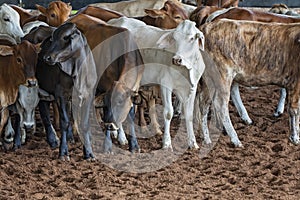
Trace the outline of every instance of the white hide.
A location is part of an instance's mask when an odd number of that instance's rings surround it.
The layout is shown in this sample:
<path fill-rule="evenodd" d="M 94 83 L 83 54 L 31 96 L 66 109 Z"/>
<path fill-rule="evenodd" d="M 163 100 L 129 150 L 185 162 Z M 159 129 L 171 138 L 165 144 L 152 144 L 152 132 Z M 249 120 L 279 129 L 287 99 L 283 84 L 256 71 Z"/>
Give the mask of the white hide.
<path fill-rule="evenodd" d="M 23 30 L 23 31 L 25 35 L 29 33 L 33 28 L 38 27 L 42 25 L 45 26 L 50 26 L 46 23 L 41 21 L 31 21 L 33 22 L 29 22 L 25 24 L 24 23 Z"/>
<path fill-rule="evenodd" d="M 12 8 L 6 4 L 5 3 L 0 6 L 0 33 L 3 34 L 7 34 L 11 36 L 19 43 L 24 35 L 24 34 L 20 26 L 20 17 L 17 11 L 16 11 Z"/>
<path fill-rule="evenodd" d="M 133 34 L 142 55 L 145 65 L 143 76 L 140 85 L 159 84 L 161 88 L 161 92 L 164 109 L 164 113 L 165 127 L 163 141 L 163 148 L 172 148 L 170 133 L 170 122 L 173 115 L 173 110 L 171 98 L 172 91 L 176 94 L 183 103 L 188 136 L 188 144 L 190 148 L 198 148 L 195 138 L 193 128 L 193 112 L 195 95 L 198 82 L 203 72 L 205 67 L 200 50 L 199 49 L 204 47 L 204 38 L 203 33 L 198 30 L 195 26 L 195 22 L 187 20 L 178 25 L 177 29 L 165 30 L 144 24 L 144 23 L 134 19 L 124 17 L 108 21 L 108 24 L 127 28 Z M 177 65 L 174 65 L 174 60 L 177 60 Z M 201 44 L 199 47 L 199 39 Z"/>
<path fill-rule="evenodd" d="M 112 3 L 100 3 L 90 4 L 93 6 L 100 7 L 116 11 L 121 13 L 128 17 L 136 17 L 145 16 L 146 14 L 144 10 L 145 9 L 160 9 L 164 7 L 164 3 L 168 0 L 130 0 L 128 1 L 123 1 Z M 189 5 L 185 4 L 182 4 L 183 8 L 187 11 L 188 15 L 194 10 L 197 8 L 194 6 Z"/>

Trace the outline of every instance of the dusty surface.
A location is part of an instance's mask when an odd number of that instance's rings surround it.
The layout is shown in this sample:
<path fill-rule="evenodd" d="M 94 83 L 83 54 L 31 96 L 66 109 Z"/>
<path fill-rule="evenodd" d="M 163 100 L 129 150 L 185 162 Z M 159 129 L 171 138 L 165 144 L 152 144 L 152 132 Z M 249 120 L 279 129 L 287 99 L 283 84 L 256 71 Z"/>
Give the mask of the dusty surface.
<path fill-rule="evenodd" d="M 242 88 L 242 96 L 250 115 L 254 122 L 253 126 L 247 126 L 242 123 L 233 107 L 231 105 L 231 116 L 236 129 L 245 148 L 237 149 L 232 147 L 227 136 L 221 135 L 218 142 L 210 153 L 204 158 L 200 158 L 198 150 L 187 151 L 170 165 L 155 171 L 146 173 L 129 173 L 110 168 L 103 164 L 103 159 L 93 163 L 82 160 L 82 148 L 79 142 L 70 146 L 71 162 L 63 162 L 58 159 L 58 150 L 51 150 L 45 141 L 45 135 L 42 130 L 40 121 L 38 121 L 38 127 L 36 135 L 28 138 L 28 142 L 20 149 L 15 152 L 0 153 L 0 186 L 1 190 L 0 199 L 139 199 L 226 199 L 300 199 L 300 147 L 292 145 L 288 140 L 288 117 L 286 113 L 277 119 L 272 116 L 278 99 L 279 87 L 266 87 L 258 90 Z M 150 152 L 160 148 L 161 140 L 160 135 L 149 139 L 139 139 L 143 152 Z M 201 144 L 201 138 L 197 137 L 198 143 Z"/>
<path fill-rule="evenodd" d="M 70 150 L 71 162 L 65 162 L 58 160 L 58 149 L 51 150 L 45 140 L 45 135 L 38 117 L 38 126 L 36 134 L 28 137 L 27 143 L 20 149 L 14 152 L 0 152 L 0 199 L 117 199 L 300 199 L 300 146 L 295 146 L 288 141 L 289 132 L 288 117 L 286 111 L 279 119 L 272 116 L 279 97 L 279 88 L 272 86 L 255 90 L 242 87 L 241 94 L 250 116 L 255 123 L 250 126 L 243 124 L 234 108 L 230 105 L 231 118 L 244 147 L 240 149 L 233 148 L 229 141 L 229 137 L 221 134 L 217 143 L 205 158 L 201 158 L 198 150 L 186 151 L 171 164 L 158 170 L 149 172 L 141 173 L 132 173 L 121 171 L 103 164 L 107 160 L 101 159 L 96 162 L 87 162 L 82 159 L 82 147 L 79 141 L 69 146 Z M 143 154 L 159 151 L 161 143 L 161 136 L 156 136 L 149 139 L 139 139 Z M 175 120 L 172 127 L 172 133 L 178 131 Z M 202 141 L 198 133 L 197 139 L 199 146 Z M 161 161 L 162 163 L 170 158 L 164 156 Z"/>

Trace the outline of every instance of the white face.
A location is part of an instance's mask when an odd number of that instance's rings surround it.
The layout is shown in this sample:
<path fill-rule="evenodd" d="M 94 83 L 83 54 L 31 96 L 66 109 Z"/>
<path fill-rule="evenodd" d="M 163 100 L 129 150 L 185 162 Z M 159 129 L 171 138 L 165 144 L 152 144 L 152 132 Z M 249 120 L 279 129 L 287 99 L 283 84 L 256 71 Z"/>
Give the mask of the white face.
<path fill-rule="evenodd" d="M 187 62 L 195 53 L 195 51 L 199 51 L 200 48 L 201 50 L 203 45 L 204 47 L 204 36 L 202 32 L 196 28 L 194 23 L 189 21 L 184 21 L 183 23 L 179 24 L 179 25 L 175 30 L 173 37 L 176 42 L 176 48 L 175 53 L 176 51 L 176 56 L 180 56 L 182 59 L 182 65 L 184 65 L 188 67 L 189 63 Z"/>
<path fill-rule="evenodd" d="M 16 11 L 6 4 L 2 4 L 4 5 L 0 6 L 0 34 L 7 34 L 13 37 L 17 42 L 18 44 L 21 40 L 21 37 L 25 36 L 20 26 L 20 17 L 17 11 Z"/>

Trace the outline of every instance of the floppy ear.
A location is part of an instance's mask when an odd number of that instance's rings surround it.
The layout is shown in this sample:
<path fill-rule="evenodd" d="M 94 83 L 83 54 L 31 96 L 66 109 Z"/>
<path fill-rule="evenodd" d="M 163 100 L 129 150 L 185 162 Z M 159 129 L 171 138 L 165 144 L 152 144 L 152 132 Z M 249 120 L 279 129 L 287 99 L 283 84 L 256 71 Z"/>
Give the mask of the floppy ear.
<path fill-rule="evenodd" d="M 196 38 L 198 38 L 199 42 L 199 49 L 203 51 L 204 51 L 204 47 L 205 39 L 204 34 L 201 32 L 196 34 Z"/>
<path fill-rule="evenodd" d="M 154 18 L 163 17 L 164 15 L 165 14 L 161 11 L 156 9 L 144 9 L 145 13 L 151 17 Z"/>
<path fill-rule="evenodd" d="M 159 48 L 163 49 L 168 47 L 174 43 L 174 38 L 172 37 L 172 33 L 169 33 L 169 32 L 161 36 L 158 40 L 156 44 L 157 44 Z"/>
<path fill-rule="evenodd" d="M 70 3 L 67 3 L 67 6 L 70 11 L 72 10 L 72 7 Z"/>
<path fill-rule="evenodd" d="M 35 43 L 35 48 L 36 48 L 35 52 L 38 53 L 40 53 L 41 49 L 41 44 L 43 43 L 37 43 L 36 45 Z"/>
<path fill-rule="evenodd" d="M 38 11 L 39 11 L 44 15 L 46 15 L 47 11 L 48 10 L 44 7 L 40 5 L 36 4 L 35 5 L 36 7 Z"/>
<path fill-rule="evenodd" d="M 13 55 L 13 50 L 10 46 L 0 45 L 0 55 L 2 56 L 6 56 Z"/>
<path fill-rule="evenodd" d="M 106 94 L 107 93 L 103 93 L 103 94 L 96 96 L 94 100 L 94 106 L 97 108 L 103 108 L 105 106 L 104 101 L 104 97 Z"/>

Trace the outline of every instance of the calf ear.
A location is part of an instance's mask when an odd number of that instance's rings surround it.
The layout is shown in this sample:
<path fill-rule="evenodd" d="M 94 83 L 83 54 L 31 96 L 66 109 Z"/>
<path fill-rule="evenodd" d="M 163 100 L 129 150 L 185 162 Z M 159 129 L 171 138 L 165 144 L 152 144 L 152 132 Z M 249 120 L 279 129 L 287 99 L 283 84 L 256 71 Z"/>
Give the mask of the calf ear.
<path fill-rule="evenodd" d="M 36 48 L 35 52 L 38 53 L 40 53 L 41 49 L 41 47 L 40 47 L 42 43 L 37 43 L 36 45 L 35 43 L 35 48 Z"/>
<path fill-rule="evenodd" d="M 143 97 L 141 92 L 137 92 L 133 91 L 131 93 L 131 100 L 133 104 L 137 105 L 141 105 L 143 102 Z"/>
<path fill-rule="evenodd" d="M 44 7 L 40 5 L 36 4 L 35 5 L 36 7 L 38 11 L 39 11 L 44 15 L 46 15 L 47 11 L 48 10 Z"/>
<path fill-rule="evenodd" d="M 13 55 L 13 49 L 11 47 L 3 45 L 0 45 L 0 55 L 2 56 L 6 56 Z"/>
<path fill-rule="evenodd" d="M 70 11 L 72 11 L 72 7 L 70 3 L 68 3 L 67 6 Z"/>
<path fill-rule="evenodd" d="M 156 44 L 159 46 L 157 47 L 163 49 L 168 47 L 172 45 L 174 42 L 174 37 L 173 39 L 171 32 L 170 34 L 169 32 L 161 36 L 158 40 Z"/>
<path fill-rule="evenodd" d="M 154 18 L 163 17 L 164 15 L 165 14 L 161 11 L 156 9 L 144 9 L 145 13 L 151 17 Z"/>
<path fill-rule="evenodd" d="M 203 51 L 204 51 L 204 47 L 205 39 L 204 34 L 201 32 L 196 34 L 196 38 L 198 38 L 199 42 L 199 49 Z"/>
<path fill-rule="evenodd" d="M 94 106 L 97 108 L 101 108 L 105 106 L 104 101 L 104 97 L 106 94 L 107 93 L 103 93 L 103 94 L 96 96 L 94 100 Z"/>

